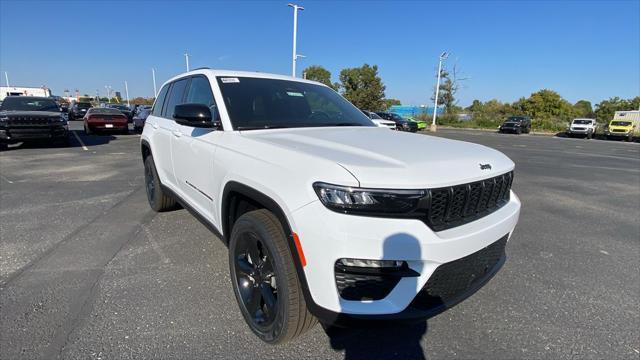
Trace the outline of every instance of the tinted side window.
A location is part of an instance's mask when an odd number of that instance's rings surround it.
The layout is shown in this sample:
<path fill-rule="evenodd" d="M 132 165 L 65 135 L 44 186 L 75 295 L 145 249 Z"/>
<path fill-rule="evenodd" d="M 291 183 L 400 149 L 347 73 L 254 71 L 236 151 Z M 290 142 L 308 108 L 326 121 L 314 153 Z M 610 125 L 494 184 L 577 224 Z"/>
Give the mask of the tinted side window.
<path fill-rule="evenodd" d="M 163 105 L 164 102 L 166 97 L 167 91 L 169 87 L 169 84 L 166 84 L 161 90 L 156 100 L 153 108 L 152 113 L 155 116 L 161 116 Z"/>
<path fill-rule="evenodd" d="M 188 77 L 187 79 L 184 79 L 176 81 L 171 88 L 162 114 L 163 117 L 172 119 L 175 106 L 183 103 L 184 93 L 189 81 Z"/>
<path fill-rule="evenodd" d="M 188 103 L 197 103 L 206 105 L 210 108 L 213 120 L 215 121 L 219 120 L 219 115 L 216 104 L 214 99 L 209 80 L 203 76 L 196 76 L 192 78 L 185 102 Z"/>

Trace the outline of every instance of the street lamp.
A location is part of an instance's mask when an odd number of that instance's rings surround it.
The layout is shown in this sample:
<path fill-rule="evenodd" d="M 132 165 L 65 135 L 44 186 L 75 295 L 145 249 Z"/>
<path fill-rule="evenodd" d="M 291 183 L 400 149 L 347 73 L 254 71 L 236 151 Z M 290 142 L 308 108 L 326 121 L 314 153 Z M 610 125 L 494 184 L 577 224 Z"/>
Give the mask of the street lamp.
<path fill-rule="evenodd" d="M 442 62 L 447 58 L 449 54 L 445 51 L 440 54 L 439 59 L 439 64 L 437 78 L 436 92 L 435 95 L 434 103 L 433 118 L 432 123 L 430 127 L 430 131 L 435 132 L 436 130 L 436 120 L 438 101 L 439 91 L 439 87 L 441 76 Z"/>
<path fill-rule="evenodd" d="M 292 63 L 292 76 L 296 78 L 296 62 L 298 57 L 304 57 L 297 54 L 297 19 L 298 11 L 304 10 L 304 8 L 295 4 L 289 3 L 288 6 L 294 9 L 293 32 L 293 40 Z"/>
<path fill-rule="evenodd" d="M 190 56 L 186 50 L 184 54 L 186 62 L 186 66 L 187 72 L 190 71 L 189 62 L 189 56 Z"/>
<path fill-rule="evenodd" d="M 156 79 L 155 72 L 155 68 L 150 69 L 152 70 L 153 83 L 154 93 L 154 98 L 157 97 Z"/>
<path fill-rule="evenodd" d="M 125 79 L 124 85 L 125 83 L 125 91 L 127 99 L 127 106 L 130 107 L 130 103 L 128 89 L 128 84 L 126 80 Z"/>

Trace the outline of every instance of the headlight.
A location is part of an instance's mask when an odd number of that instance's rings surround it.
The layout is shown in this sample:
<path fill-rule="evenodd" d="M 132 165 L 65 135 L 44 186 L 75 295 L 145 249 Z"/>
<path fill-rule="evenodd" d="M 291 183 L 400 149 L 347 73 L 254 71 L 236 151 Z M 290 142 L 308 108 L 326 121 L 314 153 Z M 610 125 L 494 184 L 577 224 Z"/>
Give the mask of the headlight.
<path fill-rule="evenodd" d="M 414 210 L 418 207 L 419 203 L 427 194 L 426 190 L 399 190 L 371 189 L 333 185 L 320 182 L 313 183 L 313 186 L 315 191 L 322 203 L 328 208 L 335 211 L 347 213 L 362 213 L 397 214 L 408 213 Z"/>

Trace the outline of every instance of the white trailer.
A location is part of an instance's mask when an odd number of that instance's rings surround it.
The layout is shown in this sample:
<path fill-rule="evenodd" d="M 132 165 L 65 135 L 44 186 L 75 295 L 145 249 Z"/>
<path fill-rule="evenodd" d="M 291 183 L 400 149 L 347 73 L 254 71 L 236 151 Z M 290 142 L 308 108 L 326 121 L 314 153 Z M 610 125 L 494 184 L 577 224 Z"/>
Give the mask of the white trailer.
<path fill-rule="evenodd" d="M 38 96 L 47 97 L 51 96 L 51 90 L 45 87 L 36 87 L 6 86 L 0 86 L 0 101 L 4 100 L 5 97 L 10 96 Z"/>

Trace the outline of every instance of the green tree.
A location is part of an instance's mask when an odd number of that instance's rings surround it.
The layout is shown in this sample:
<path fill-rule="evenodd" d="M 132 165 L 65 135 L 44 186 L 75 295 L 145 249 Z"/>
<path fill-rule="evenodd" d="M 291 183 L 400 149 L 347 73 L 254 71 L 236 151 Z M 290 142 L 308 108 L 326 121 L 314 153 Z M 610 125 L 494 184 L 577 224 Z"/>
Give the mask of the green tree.
<path fill-rule="evenodd" d="M 395 105 L 401 105 L 401 101 L 397 99 L 384 99 L 384 103 L 385 109 L 383 110 L 386 110 Z"/>
<path fill-rule="evenodd" d="M 385 87 L 381 79 L 378 75 L 378 68 L 376 64 L 372 66 L 365 64 L 360 67 L 343 69 L 340 73 L 340 84 L 342 91 L 342 95 L 360 109 L 364 109 L 372 111 L 379 111 L 384 109 Z"/>
<path fill-rule="evenodd" d="M 530 98 L 521 98 L 513 104 L 514 109 L 533 118 L 533 119 L 563 121 L 568 121 L 576 115 L 573 105 L 563 98 L 556 92 L 551 90 L 550 90 L 544 89 L 530 95 Z"/>
<path fill-rule="evenodd" d="M 606 123 L 613 119 L 615 111 L 638 110 L 640 107 L 640 96 L 630 99 L 622 99 L 618 97 L 615 97 L 602 101 L 595 106 L 595 115 L 597 120 L 601 122 Z"/>
<path fill-rule="evenodd" d="M 588 118 L 593 118 L 595 115 L 590 101 L 584 100 L 580 100 L 574 104 L 574 108 L 577 116 L 579 117 Z"/>
<path fill-rule="evenodd" d="M 438 104 L 445 106 L 445 114 L 452 114 L 461 109 L 456 106 L 457 104 L 456 95 L 461 86 L 461 82 L 468 80 L 465 78 L 461 78 L 457 64 L 453 64 L 451 71 L 447 70 L 445 66 L 442 67 L 440 75 L 440 83 L 438 95 Z M 435 89 L 434 94 L 431 99 L 435 100 Z"/>
<path fill-rule="evenodd" d="M 306 68 L 303 72 L 306 79 L 316 81 L 324 84 L 336 90 L 338 89 L 339 85 L 338 83 L 331 83 L 331 72 L 319 65 L 313 65 Z"/>

